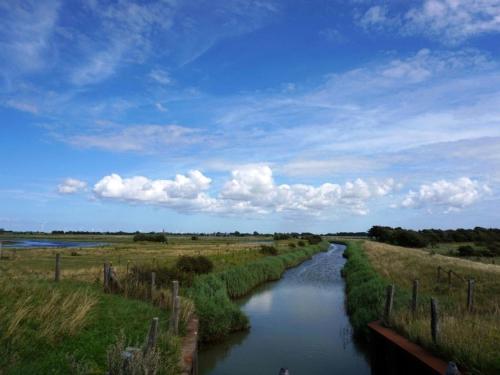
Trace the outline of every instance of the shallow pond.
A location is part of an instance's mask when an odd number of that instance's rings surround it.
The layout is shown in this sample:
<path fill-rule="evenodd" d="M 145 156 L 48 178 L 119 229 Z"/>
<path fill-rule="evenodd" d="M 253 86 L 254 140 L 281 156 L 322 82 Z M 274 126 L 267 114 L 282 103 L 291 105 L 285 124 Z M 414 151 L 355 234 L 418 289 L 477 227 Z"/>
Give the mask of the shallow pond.
<path fill-rule="evenodd" d="M 103 246 L 107 243 L 91 242 L 63 241 L 51 240 L 26 239 L 11 239 L 7 240 L 1 240 L 3 248 L 14 248 L 18 249 L 29 248 L 77 248 L 90 247 Z"/>

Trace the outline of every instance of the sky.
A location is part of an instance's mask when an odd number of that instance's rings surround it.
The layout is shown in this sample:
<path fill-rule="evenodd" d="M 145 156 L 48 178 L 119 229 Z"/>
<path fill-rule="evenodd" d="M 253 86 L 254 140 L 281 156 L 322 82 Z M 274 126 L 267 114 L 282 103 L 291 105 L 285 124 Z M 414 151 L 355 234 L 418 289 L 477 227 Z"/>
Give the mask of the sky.
<path fill-rule="evenodd" d="M 360 0 L 200 0 L 112 1 L 0 0 L 0 228 L 15 230 L 169 231 L 176 232 L 251 231 L 269 232 L 298 231 L 327 232 L 368 230 L 373 224 L 418 228 L 499 227 L 500 211 L 500 0 L 454 0 L 382 1 Z"/>

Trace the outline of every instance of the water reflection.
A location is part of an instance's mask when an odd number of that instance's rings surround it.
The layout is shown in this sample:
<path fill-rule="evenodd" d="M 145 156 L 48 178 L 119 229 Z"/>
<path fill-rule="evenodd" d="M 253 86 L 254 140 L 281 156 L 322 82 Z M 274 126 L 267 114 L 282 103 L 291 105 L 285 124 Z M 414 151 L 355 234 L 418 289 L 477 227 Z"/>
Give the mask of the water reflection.
<path fill-rule="evenodd" d="M 277 374 L 281 367 L 289 367 L 291 375 L 306 374 L 370 374 L 368 359 L 352 339 L 352 330 L 346 314 L 344 300 L 344 283 L 339 273 L 345 261 L 342 256 L 344 246 L 334 245 L 328 252 L 319 254 L 300 266 L 286 272 L 281 280 L 261 286 L 250 297 L 237 301 L 249 317 L 252 326 L 250 332 L 235 334 L 222 343 L 204 348 L 200 353 L 200 373 L 204 375 L 240 374 Z"/>

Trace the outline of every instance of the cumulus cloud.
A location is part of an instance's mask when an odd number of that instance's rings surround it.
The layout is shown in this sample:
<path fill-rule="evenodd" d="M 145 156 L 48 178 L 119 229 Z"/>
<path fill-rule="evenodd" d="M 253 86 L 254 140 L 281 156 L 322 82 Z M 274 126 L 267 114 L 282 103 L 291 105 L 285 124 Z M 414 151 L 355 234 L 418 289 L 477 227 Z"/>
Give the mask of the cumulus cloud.
<path fill-rule="evenodd" d="M 62 183 L 57 186 L 58 193 L 63 194 L 73 194 L 77 193 L 86 189 L 87 185 L 87 183 L 83 181 L 77 179 L 71 178 L 66 178 Z"/>
<path fill-rule="evenodd" d="M 153 180 L 140 176 L 129 178 L 123 178 L 115 173 L 100 180 L 94 187 L 96 197 L 159 205 L 172 208 L 182 212 L 204 212 L 216 214 L 268 214 L 275 213 L 316 215 L 331 209 L 339 209 L 364 216 L 369 212 L 368 201 L 390 194 L 397 187 L 392 178 L 382 182 L 367 182 L 361 179 L 343 184 L 326 183 L 316 186 L 301 184 L 275 184 L 271 168 L 265 165 L 243 167 L 233 170 L 229 179 L 214 197 L 207 192 L 212 180 L 198 171 L 189 172 L 187 176 L 179 175 L 173 180 Z"/>
<path fill-rule="evenodd" d="M 137 176 L 129 178 L 123 178 L 117 174 L 112 174 L 104 177 L 94 185 L 93 192 L 97 197 L 102 198 L 161 205 L 174 208 L 185 211 L 189 211 L 193 210 L 200 211 L 206 210 L 213 204 L 212 200 L 204 191 L 208 189 L 211 183 L 211 179 L 205 176 L 199 171 L 194 170 L 185 175 L 177 174 L 174 180 L 154 180 L 141 176 Z"/>
<path fill-rule="evenodd" d="M 479 201 L 486 195 L 491 193 L 490 189 L 487 185 L 471 179 L 467 177 L 462 177 L 451 181 L 445 180 L 441 180 L 433 182 L 429 184 L 422 184 L 417 191 L 410 191 L 401 202 L 401 206 L 405 208 L 427 208 L 431 209 L 434 207 L 444 209 L 445 212 L 457 211 L 473 204 Z"/>

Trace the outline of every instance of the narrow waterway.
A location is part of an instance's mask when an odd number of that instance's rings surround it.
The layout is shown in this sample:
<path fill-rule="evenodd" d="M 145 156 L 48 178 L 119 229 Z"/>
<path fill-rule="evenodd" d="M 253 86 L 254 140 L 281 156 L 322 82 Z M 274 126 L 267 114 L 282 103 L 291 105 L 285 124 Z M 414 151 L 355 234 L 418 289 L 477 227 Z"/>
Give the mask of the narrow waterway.
<path fill-rule="evenodd" d="M 344 282 L 340 273 L 345 260 L 342 256 L 345 246 L 332 244 L 327 252 L 317 254 L 313 258 L 286 272 L 281 280 L 266 284 L 254 291 L 251 296 L 237 302 L 249 318 L 252 327 L 249 332 L 234 334 L 224 342 L 203 348 L 199 354 L 201 375 L 268 375 L 278 374 L 281 367 L 289 368 L 290 375 L 312 375 L 351 374 L 361 375 L 370 373 L 369 360 L 362 350 L 352 339 L 352 331 L 345 308 Z"/>

